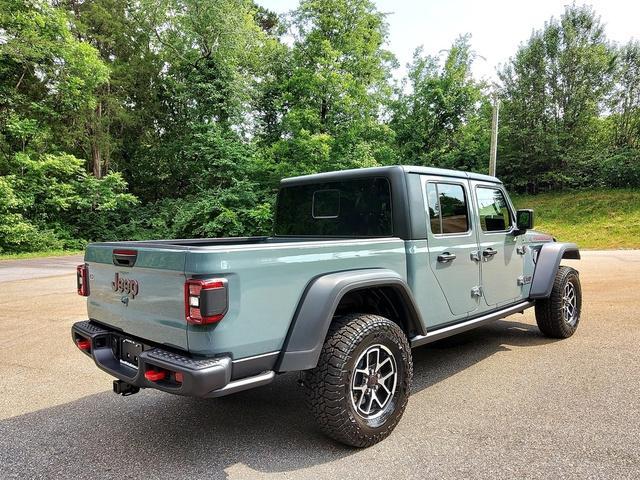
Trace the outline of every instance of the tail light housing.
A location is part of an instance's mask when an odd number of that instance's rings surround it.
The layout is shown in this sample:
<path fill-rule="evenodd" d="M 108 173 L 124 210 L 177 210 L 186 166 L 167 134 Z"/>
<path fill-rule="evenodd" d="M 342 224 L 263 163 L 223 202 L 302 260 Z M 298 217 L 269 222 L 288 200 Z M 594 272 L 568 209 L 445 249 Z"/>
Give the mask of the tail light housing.
<path fill-rule="evenodd" d="M 89 273 L 87 264 L 77 265 L 77 291 L 78 295 L 83 296 L 89 296 Z"/>
<path fill-rule="evenodd" d="M 185 284 L 185 315 L 187 323 L 198 325 L 204 325 L 220 322 L 228 310 L 228 284 L 226 279 L 222 278 L 215 279 L 189 279 Z"/>

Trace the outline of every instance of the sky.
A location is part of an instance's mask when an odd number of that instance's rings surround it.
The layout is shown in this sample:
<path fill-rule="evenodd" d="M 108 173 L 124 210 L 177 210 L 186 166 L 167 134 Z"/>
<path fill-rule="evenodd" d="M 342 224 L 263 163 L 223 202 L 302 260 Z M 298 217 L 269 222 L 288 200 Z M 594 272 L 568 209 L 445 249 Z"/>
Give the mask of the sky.
<path fill-rule="evenodd" d="M 519 44 L 526 41 L 534 29 L 540 29 L 551 16 L 559 17 L 566 5 L 572 2 L 565 0 L 443 0 L 375 0 L 378 10 L 388 14 L 389 32 L 389 49 L 396 55 L 401 67 L 395 74 L 399 79 L 406 70 L 405 65 L 411 61 L 414 48 L 424 44 L 425 53 L 435 55 L 450 47 L 455 38 L 461 34 L 470 33 L 472 47 L 478 56 L 473 70 L 476 77 L 493 81 L 497 80 L 496 67 L 507 62 L 515 52 Z M 591 0 L 575 2 L 579 5 L 590 4 L 603 21 L 608 38 L 614 42 L 625 43 L 632 38 L 640 40 L 640 0 Z M 257 3 L 278 13 L 284 13 L 296 8 L 298 0 L 256 0 Z"/>

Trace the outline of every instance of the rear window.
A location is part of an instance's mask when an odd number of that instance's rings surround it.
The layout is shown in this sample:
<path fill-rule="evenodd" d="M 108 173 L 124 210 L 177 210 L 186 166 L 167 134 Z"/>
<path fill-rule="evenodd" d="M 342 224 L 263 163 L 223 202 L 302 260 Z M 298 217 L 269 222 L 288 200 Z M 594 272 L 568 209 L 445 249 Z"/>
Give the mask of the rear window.
<path fill-rule="evenodd" d="M 393 235 L 390 185 L 386 178 L 364 178 L 344 181 L 286 187 L 279 190 L 278 205 L 275 222 L 275 234 L 279 236 L 324 236 L 347 237 L 376 237 Z"/>

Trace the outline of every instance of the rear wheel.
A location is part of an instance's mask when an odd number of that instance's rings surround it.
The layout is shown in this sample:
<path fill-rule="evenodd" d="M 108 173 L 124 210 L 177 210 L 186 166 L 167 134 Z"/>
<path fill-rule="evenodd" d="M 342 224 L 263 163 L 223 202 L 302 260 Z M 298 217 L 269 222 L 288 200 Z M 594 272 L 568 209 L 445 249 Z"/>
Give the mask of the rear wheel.
<path fill-rule="evenodd" d="M 582 298 L 581 293 L 581 287 L 578 273 L 575 269 L 565 266 L 560 266 L 555 278 L 551 294 L 549 298 L 536 301 L 535 311 L 537 323 L 543 335 L 554 338 L 568 338 L 576 332 L 580 319 Z"/>
<path fill-rule="evenodd" d="M 321 353 L 317 367 L 305 373 L 304 382 L 309 406 L 322 431 L 329 436 L 343 443 L 357 447 L 366 447 L 381 441 L 391 433 L 402 416 L 408 400 L 413 372 L 410 347 L 405 335 L 398 325 L 383 317 L 367 314 L 353 314 L 336 319 L 330 329 Z"/>

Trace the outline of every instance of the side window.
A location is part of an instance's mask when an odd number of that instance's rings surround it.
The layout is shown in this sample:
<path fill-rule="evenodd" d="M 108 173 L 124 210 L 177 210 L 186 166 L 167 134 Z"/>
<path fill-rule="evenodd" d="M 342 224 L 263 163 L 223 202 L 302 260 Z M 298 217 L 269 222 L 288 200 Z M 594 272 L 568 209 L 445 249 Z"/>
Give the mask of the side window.
<path fill-rule="evenodd" d="M 331 219 L 339 217 L 340 207 L 340 190 L 330 189 L 332 190 L 318 190 L 313 193 L 312 206 L 312 215 L 314 219 Z"/>
<path fill-rule="evenodd" d="M 469 231 L 469 225 L 467 205 L 464 189 L 462 185 L 445 183 L 428 183 L 426 191 L 428 210 L 430 222 L 430 227 L 433 234 L 444 234 L 463 233 Z"/>
<path fill-rule="evenodd" d="M 496 188 L 478 187 L 476 191 L 479 213 L 481 227 L 483 231 L 488 232 L 504 231 L 510 229 L 512 222 L 508 206 L 506 200 L 502 191 Z"/>
<path fill-rule="evenodd" d="M 438 200 L 438 195 L 437 191 L 436 184 L 432 183 L 428 183 L 427 186 L 428 214 L 429 212 L 430 225 L 432 233 L 437 234 L 442 233 L 441 229 L 440 216 L 440 208 Z"/>

